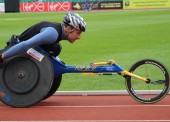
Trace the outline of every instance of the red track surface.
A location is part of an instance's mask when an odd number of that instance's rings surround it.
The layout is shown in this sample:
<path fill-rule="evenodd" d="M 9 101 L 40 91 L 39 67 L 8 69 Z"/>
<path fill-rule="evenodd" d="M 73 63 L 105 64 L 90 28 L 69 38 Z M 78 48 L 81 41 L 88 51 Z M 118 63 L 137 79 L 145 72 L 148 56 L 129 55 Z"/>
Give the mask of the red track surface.
<path fill-rule="evenodd" d="M 0 102 L 0 120 L 3 121 L 9 120 L 10 121 L 45 121 L 51 121 L 78 120 L 78 122 L 82 120 L 93 120 L 93 122 L 99 121 L 102 122 L 107 120 L 124 121 L 122 120 L 131 121 L 149 121 L 153 120 L 158 121 L 170 121 L 170 95 L 166 96 L 163 100 L 157 103 L 153 104 L 144 104 L 137 102 L 134 100 L 129 96 L 119 96 L 116 95 L 112 96 L 53 96 L 48 99 L 41 102 L 34 106 L 27 108 L 12 108 L 7 106 Z"/>

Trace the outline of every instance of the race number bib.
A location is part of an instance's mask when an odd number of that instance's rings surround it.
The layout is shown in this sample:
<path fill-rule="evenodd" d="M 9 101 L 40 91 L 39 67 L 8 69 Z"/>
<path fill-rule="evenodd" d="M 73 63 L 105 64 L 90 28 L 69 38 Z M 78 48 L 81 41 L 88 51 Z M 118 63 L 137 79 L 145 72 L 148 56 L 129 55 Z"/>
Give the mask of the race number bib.
<path fill-rule="evenodd" d="M 44 55 L 43 55 L 37 51 L 32 48 L 31 48 L 27 51 L 27 55 L 28 54 L 34 58 L 39 61 L 43 61 L 42 60 L 44 57 Z"/>

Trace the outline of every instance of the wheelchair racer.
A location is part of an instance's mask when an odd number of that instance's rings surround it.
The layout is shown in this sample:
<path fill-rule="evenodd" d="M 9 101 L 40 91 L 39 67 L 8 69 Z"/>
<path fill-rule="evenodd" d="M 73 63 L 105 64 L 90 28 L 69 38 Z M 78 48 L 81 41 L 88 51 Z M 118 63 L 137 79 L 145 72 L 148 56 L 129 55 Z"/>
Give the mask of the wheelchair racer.
<path fill-rule="evenodd" d="M 30 27 L 24 31 L 21 35 L 17 36 L 12 36 L 11 40 L 8 42 L 8 46 L 9 44 L 20 41 L 19 42 L 6 51 L 0 55 L 0 61 L 2 64 L 3 60 L 22 53 L 27 51 L 29 49 L 34 47 L 39 46 L 41 47 L 52 55 L 55 56 L 59 55 L 60 51 L 61 51 L 61 47 L 59 43 L 62 40 L 67 40 L 71 43 L 73 43 L 80 38 L 82 32 L 85 32 L 86 28 L 86 23 L 82 17 L 78 14 L 70 11 L 65 15 L 62 23 L 53 22 L 49 22 L 45 21 L 38 23 Z"/>

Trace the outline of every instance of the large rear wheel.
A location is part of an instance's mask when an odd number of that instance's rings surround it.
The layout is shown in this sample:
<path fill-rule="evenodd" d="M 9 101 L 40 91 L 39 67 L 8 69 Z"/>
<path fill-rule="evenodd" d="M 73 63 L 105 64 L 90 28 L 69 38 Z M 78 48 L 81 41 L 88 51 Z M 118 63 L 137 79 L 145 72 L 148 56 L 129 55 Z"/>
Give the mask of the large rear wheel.
<path fill-rule="evenodd" d="M 54 78 L 52 86 L 49 92 L 48 93 L 43 99 L 44 100 L 52 96 L 58 89 L 61 83 L 62 77 L 62 75 L 61 75 L 59 76 L 58 76 Z"/>

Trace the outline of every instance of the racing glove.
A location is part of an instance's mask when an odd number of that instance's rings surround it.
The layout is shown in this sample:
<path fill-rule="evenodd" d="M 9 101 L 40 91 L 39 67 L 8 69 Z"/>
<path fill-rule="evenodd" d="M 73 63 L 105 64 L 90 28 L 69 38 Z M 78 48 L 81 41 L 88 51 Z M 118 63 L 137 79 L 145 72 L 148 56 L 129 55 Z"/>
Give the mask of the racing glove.
<path fill-rule="evenodd" d="M 2 55 L 0 55 L 0 63 L 3 63 Z"/>

